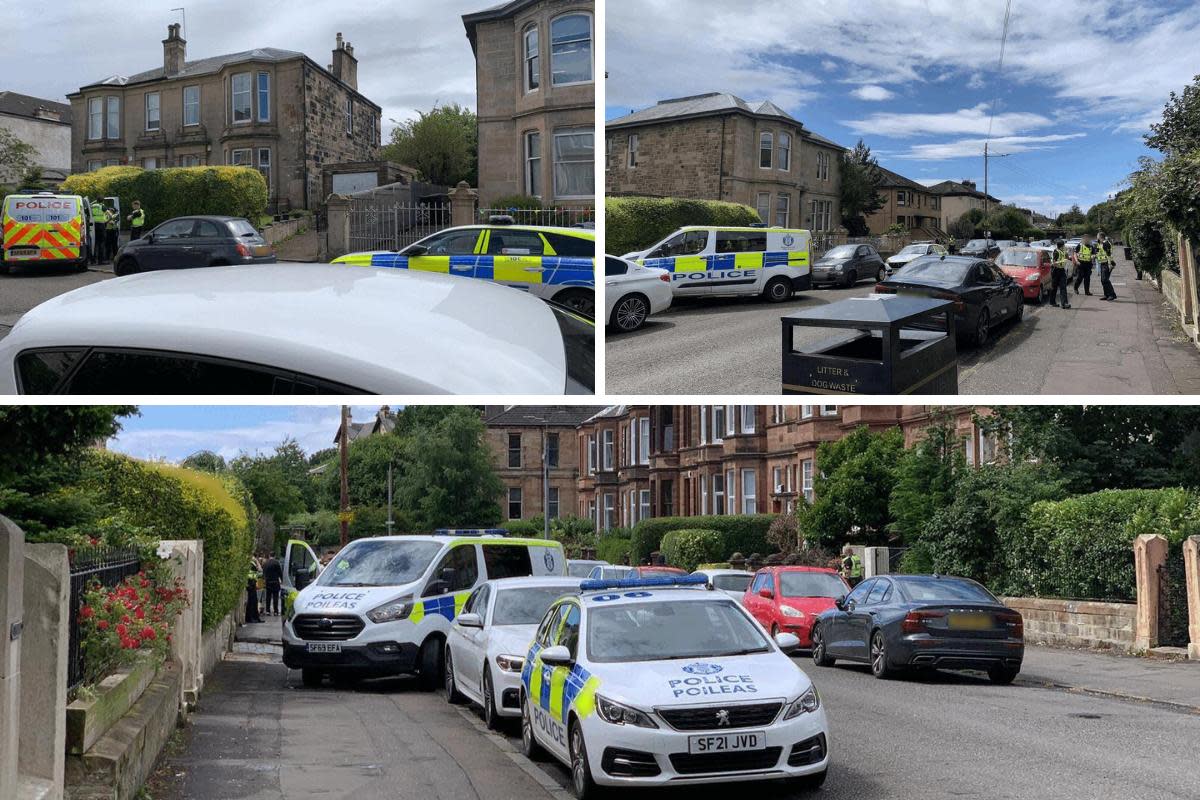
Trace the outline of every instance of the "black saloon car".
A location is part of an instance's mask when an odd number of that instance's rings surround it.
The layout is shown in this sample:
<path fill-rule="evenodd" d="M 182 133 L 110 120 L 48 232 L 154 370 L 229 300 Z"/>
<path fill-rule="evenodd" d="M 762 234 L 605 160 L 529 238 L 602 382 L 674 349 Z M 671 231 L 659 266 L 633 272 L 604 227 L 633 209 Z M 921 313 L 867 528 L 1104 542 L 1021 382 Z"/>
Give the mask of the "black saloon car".
<path fill-rule="evenodd" d="M 957 335 L 977 346 L 986 343 L 992 327 L 1010 319 L 1020 321 L 1024 312 L 1023 292 L 1020 286 L 991 262 L 967 256 L 926 256 L 913 261 L 899 273 L 875 286 L 876 293 L 912 294 L 954 301 Z"/>
<path fill-rule="evenodd" d="M 960 255 L 982 258 L 993 258 L 999 253 L 1001 249 L 996 241 L 988 239 L 971 239 L 959 252 Z"/>
<path fill-rule="evenodd" d="M 872 246 L 861 244 L 848 244 L 837 246 L 829 250 L 812 265 L 812 285 L 830 283 L 848 287 L 853 286 L 860 278 L 869 278 L 879 281 L 887 277 L 884 261 Z"/>
<path fill-rule="evenodd" d="M 266 242 L 250 222 L 243 218 L 224 216 L 191 216 L 175 218 L 162 223 L 139 238 L 128 242 L 119 252 L 114 262 L 114 273 L 120 276 L 144 271 L 230 265 L 276 263 L 276 255 L 273 247 Z"/>
<path fill-rule="evenodd" d="M 909 669 L 984 669 L 993 683 L 1010 684 L 1020 672 L 1024 651 L 1023 618 L 972 579 L 936 575 L 887 575 L 866 579 L 846 596 L 837 599 L 835 608 L 821 613 L 812 628 L 812 655 L 816 666 L 829 667 L 838 659 L 868 663 L 875 678 L 889 678 Z"/>

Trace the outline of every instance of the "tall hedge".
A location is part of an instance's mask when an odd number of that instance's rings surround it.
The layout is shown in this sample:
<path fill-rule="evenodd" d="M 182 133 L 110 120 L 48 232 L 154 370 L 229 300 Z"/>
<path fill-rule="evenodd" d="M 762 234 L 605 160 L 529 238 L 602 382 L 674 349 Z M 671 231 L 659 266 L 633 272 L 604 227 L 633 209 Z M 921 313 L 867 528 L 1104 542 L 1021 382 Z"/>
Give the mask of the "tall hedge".
<path fill-rule="evenodd" d="M 711 562 L 721 559 L 726 554 L 724 538 L 719 531 L 708 529 L 684 529 L 670 531 L 663 537 L 660 547 L 667 564 L 684 569 L 689 572 L 694 571 L 699 564 Z"/>
<path fill-rule="evenodd" d="M 606 197 L 605 201 L 606 253 L 617 255 L 646 248 L 682 227 L 692 225 L 748 226 L 762 222 L 756 210 L 746 205 L 717 201 L 667 198 L 629 197 Z"/>
<path fill-rule="evenodd" d="M 1001 542 L 1006 566 L 1003 590 L 1008 594 L 1048 597 L 1108 599 L 1131 602 L 1136 596 L 1132 542 L 1140 534 L 1161 534 L 1167 538 L 1174 553 L 1188 535 L 1200 534 L 1200 494 L 1176 488 L 1150 490 L 1108 490 L 1058 501 L 1040 501 L 1031 507 L 1026 523 L 1005 532 Z"/>
<path fill-rule="evenodd" d="M 766 538 L 771 522 L 779 515 L 769 514 L 752 515 L 731 515 L 695 517 L 661 517 L 645 519 L 635 525 L 631 545 L 631 563 L 638 564 L 649 557 L 651 553 L 660 550 L 663 537 L 669 532 L 675 530 L 694 529 L 701 523 L 705 529 L 716 531 L 722 536 L 723 552 L 713 560 L 727 560 L 735 551 L 747 555 L 754 553 L 767 554 L 776 551 Z"/>
<path fill-rule="evenodd" d="M 632 538 L 615 533 L 609 533 L 599 537 L 597 544 L 597 558 L 615 565 L 631 565 L 630 551 Z"/>
<path fill-rule="evenodd" d="M 204 542 L 204 566 L 202 612 L 203 628 L 208 629 L 220 622 L 237 604 L 242 596 L 255 534 L 253 521 L 258 517 L 248 492 L 236 479 L 173 466 L 143 462 L 115 453 L 96 453 L 87 479 L 106 502 L 119 509 L 130 523 L 145 527 L 162 539 L 196 539 Z"/>
<path fill-rule="evenodd" d="M 255 223 L 264 212 L 268 201 L 268 192 L 264 176 L 254 168 L 237 166 L 193 167 L 146 170 L 131 166 L 117 166 L 69 176 L 62 184 L 62 191 L 97 198 L 115 196 L 120 199 L 122 218 L 131 214 L 133 200 L 140 200 L 146 215 L 145 230 L 174 217 L 192 215 L 224 215 L 244 217 Z M 122 219 L 122 227 L 128 227 L 128 222 Z"/>

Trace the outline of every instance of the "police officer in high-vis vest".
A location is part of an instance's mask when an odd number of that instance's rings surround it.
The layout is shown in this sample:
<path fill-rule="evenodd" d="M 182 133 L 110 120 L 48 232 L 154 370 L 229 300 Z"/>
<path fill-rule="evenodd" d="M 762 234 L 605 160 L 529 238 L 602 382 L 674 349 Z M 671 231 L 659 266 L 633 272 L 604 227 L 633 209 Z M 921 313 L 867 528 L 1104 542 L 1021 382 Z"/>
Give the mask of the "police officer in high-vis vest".
<path fill-rule="evenodd" d="M 1071 307 L 1068 301 L 1067 285 L 1068 281 L 1067 266 L 1070 261 L 1070 257 L 1066 249 L 1064 239 L 1058 239 L 1055 243 L 1055 248 L 1052 259 L 1052 267 L 1051 271 L 1052 281 L 1051 305 L 1067 309 Z"/>
<path fill-rule="evenodd" d="M 1107 301 L 1115 300 L 1117 296 L 1110 278 L 1114 268 L 1114 262 L 1111 254 L 1112 246 L 1102 231 L 1096 244 L 1096 258 L 1100 273 L 1100 279 L 1104 294 L 1101 299 Z"/>
<path fill-rule="evenodd" d="M 93 264 L 100 264 L 107 260 L 107 254 L 105 228 L 106 219 L 104 206 L 99 200 L 91 201 L 92 231 L 92 237 L 91 260 Z"/>
<path fill-rule="evenodd" d="M 145 221 L 145 212 L 142 208 L 140 200 L 133 200 L 132 205 L 133 212 L 126 217 L 129 220 L 131 229 L 130 240 L 140 239 Z"/>
<path fill-rule="evenodd" d="M 842 574 L 852 588 L 862 581 L 863 575 L 863 565 L 861 557 L 857 553 L 857 551 L 851 551 L 842 559 Z"/>
<path fill-rule="evenodd" d="M 118 249 L 119 237 L 120 220 L 118 212 L 114 208 L 108 207 L 105 213 L 105 231 L 106 249 L 110 259 L 115 257 Z"/>
<path fill-rule="evenodd" d="M 1095 251 L 1089 238 L 1084 237 L 1077 248 L 1074 257 L 1076 272 L 1074 284 L 1074 291 L 1078 295 L 1081 282 L 1084 287 L 1085 295 L 1091 296 L 1090 283 L 1095 257 Z"/>

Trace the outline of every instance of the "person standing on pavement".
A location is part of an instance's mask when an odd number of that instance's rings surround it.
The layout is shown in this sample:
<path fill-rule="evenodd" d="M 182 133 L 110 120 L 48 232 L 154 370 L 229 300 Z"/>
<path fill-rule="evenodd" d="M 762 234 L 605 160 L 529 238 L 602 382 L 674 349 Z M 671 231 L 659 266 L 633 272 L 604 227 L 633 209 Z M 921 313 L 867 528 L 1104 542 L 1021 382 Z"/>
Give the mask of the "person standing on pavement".
<path fill-rule="evenodd" d="M 103 204 L 97 200 L 90 203 L 92 222 L 92 239 L 91 260 L 93 264 L 99 264 L 105 262 L 106 241 L 105 222 L 106 224 L 105 210 Z"/>
<path fill-rule="evenodd" d="M 1111 253 L 1111 244 L 1107 240 L 1102 231 L 1096 245 L 1096 259 L 1100 272 L 1100 279 L 1104 294 L 1101 300 L 1112 301 L 1117 297 L 1111 281 L 1111 277 L 1114 266 Z"/>
<path fill-rule="evenodd" d="M 140 239 L 145 221 L 145 212 L 141 205 L 140 200 L 133 200 L 132 205 L 133 212 L 126 217 L 130 224 L 130 240 Z"/>
<path fill-rule="evenodd" d="M 1084 286 L 1085 294 L 1091 297 L 1090 283 L 1095 257 L 1095 252 L 1089 237 L 1083 237 L 1074 254 L 1075 269 L 1074 292 L 1079 295 L 1080 284 Z"/>
<path fill-rule="evenodd" d="M 280 614 L 280 599 L 283 570 L 281 564 L 275 556 L 271 555 L 263 566 L 263 574 L 265 582 L 266 597 L 265 602 L 265 613 L 269 615 L 273 614 L 277 616 Z"/>
<path fill-rule="evenodd" d="M 861 582 L 863 575 L 863 567 L 861 558 L 856 551 L 852 551 L 844 556 L 842 560 L 841 569 L 842 574 L 852 589 Z"/>
<path fill-rule="evenodd" d="M 1055 249 L 1053 254 L 1051 271 L 1052 281 L 1051 305 L 1065 309 L 1071 308 L 1068 298 L 1067 285 L 1068 281 L 1067 268 L 1070 258 L 1062 238 L 1055 241 Z"/>
<path fill-rule="evenodd" d="M 108 207 L 105 213 L 105 229 L 106 249 L 110 259 L 115 259 L 118 248 L 120 223 L 120 218 L 118 213 L 114 208 Z"/>
<path fill-rule="evenodd" d="M 247 576 L 246 591 L 246 606 L 245 621 L 248 623 L 259 623 L 264 622 L 259 612 L 258 591 L 257 586 L 259 574 L 255 560 L 252 558 Z"/>

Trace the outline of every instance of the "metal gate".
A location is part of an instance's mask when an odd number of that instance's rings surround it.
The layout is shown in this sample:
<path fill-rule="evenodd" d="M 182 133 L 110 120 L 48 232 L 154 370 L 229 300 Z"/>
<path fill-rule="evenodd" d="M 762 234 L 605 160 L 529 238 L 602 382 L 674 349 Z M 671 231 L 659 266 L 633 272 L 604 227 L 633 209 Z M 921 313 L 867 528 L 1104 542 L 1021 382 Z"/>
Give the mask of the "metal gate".
<path fill-rule="evenodd" d="M 74 551 L 71 558 L 69 581 L 68 659 L 67 666 L 68 691 L 73 693 L 84 680 L 86 673 L 85 655 L 80 648 L 80 612 L 83 592 L 93 582 L 107 588 L 115 586 L 126 577 L 137 573 L 140 569 L 140 558 L 137 549 L 86 548 Z"/>
<path fill-rule="evenodd" d="M 448 202 L 418 203 L 381 202 L 379 198 L 368 196 L 350 198 L 349 211 L 349 244 L 352 252 L 379 250 L 399 250 L 427 236 L 451 226 L 451 209 Z"/>
<path fill-rule="evenodd" d="M 1189 641 L 1185 570 L 1184 560 L 1181 548 L 1169 548 L 1166 563 L 1158 568 L 1159 592 L 1159 644 L 1163 646 L 1187 647 Z"/>

